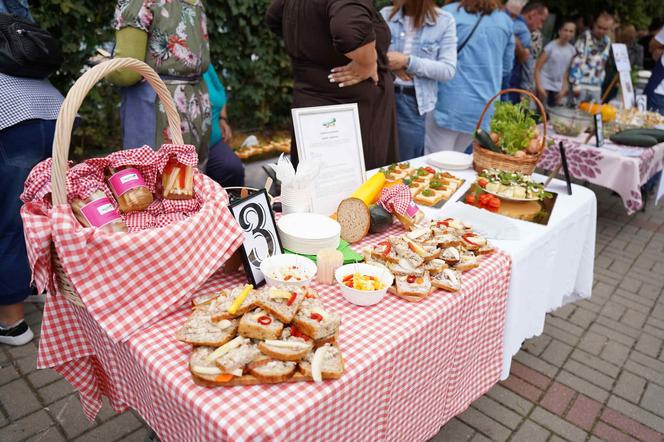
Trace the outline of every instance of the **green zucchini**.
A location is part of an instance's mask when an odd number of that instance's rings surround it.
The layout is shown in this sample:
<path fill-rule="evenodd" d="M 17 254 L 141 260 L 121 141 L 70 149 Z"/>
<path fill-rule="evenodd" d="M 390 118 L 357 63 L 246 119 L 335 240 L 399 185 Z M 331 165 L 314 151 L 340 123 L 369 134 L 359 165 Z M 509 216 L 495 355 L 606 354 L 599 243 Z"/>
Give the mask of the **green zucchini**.
<path fill-rule="evenodd" d="M 628 133 L 626 134 L 621 132 L 614 135 L 610 137 L 611 141 L 617 144 L 632 146 L 645 147 L 651 147 L 657 144 L 657 139 L 651 136 L 638 134 L 632 134 Z"/>
<path fill-rule="evenodd" d="M 498 153 L 502 153 L 501 149 L 493 142 L 490 136 L 487 132 L 480 128 L 475 132 L 475 138 L 479 144 L 481 146 L 494 152 Z"/>
<path fill-rule="evenodd" d="M 370 233 L 378 233 L 383 232 L 391 226 L 393 222 L 393 215 L 385 210 L 382 206 L 375 204 L 370 206 Z"/>
<path fill-rule="evenodd" d="M 619 132 L 619 134 L 639 135 L 650 136 L 655 138 L 658 143 L 664 142 L 664 130 L 652 128 L 634 128 L 632 129 L 626 129 Z"/>

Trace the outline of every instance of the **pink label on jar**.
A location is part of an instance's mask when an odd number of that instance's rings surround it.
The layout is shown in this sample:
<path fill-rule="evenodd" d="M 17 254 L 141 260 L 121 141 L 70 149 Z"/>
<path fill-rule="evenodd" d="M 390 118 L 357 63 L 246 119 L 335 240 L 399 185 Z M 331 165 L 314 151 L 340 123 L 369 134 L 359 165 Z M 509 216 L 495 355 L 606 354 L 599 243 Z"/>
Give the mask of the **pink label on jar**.
<path fill-rule="evenodd" d="M 119 197 L 128 191 L 138 187 L 145 186 L 145 182 L 140 172 L 134 168 L 126 168 L 112 175 L 108 181 L 114 193 Z"/>
<path fill-rule="evenodd" d="M 111 202 L 108 198 L 102 198 L 92 201 L 81 208 L 82 213 L 86 219 L 92 226 L 97 228 L 102 227 L 116 220 L 121 219 L 119 214 Z"/>
<path fill-rule="evenodd" d="M 406 209 L 407 214 L 411 217 L 413 217 L 418 213 L 419 209 L 419 207 L 412 201 L 411 201 L 408 206 L 407 211 Z"/>

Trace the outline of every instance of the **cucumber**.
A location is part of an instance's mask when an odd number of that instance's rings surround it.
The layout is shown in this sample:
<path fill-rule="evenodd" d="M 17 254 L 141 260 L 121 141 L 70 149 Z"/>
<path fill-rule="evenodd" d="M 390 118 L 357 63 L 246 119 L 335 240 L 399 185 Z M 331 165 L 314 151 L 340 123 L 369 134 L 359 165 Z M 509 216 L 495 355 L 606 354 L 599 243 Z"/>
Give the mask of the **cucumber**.
<path fill-rule="evenodd" d="M 619 134 L 639 135 L 650 136 L 655 138 L 658 143 L 664 142 L 664 130 L 652 128 L 634 128 L 632 129 L 628 129 L 622 130 Z"/>
<path fill-rule="evenodd" d="M 487 132 L 480 128 L 475 132 L 475 138 L 479 144 L 481 146 L 494 152 L 498 153 L 502 153 L 502 151 L 492 140 L 490 136 Z"/>
<path fill-rule="evenodd" d="M 657 139 L 651 136 L 646 135 L 625 133 L 621 132 L 614 135 L 610 137 L 611 141 L 617 144 L 632 146 L 645 147 L 651 147 L 657 144 Z"/>
<path fill-rule="evenodd" d="M 376 204 L 370 206 L 370 233 L 378 233 L 383 232 L 391 226 L 393 222 L 393 215 L 385 210 L 383 207 Z"/>

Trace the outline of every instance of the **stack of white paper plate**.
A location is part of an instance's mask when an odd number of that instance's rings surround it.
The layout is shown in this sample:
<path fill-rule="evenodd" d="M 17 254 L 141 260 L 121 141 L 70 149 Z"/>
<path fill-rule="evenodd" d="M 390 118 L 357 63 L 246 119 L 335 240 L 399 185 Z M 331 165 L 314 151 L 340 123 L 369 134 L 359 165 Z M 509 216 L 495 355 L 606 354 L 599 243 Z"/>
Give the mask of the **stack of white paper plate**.
<path fill-rule="evenodd" d="M 310 213 L 293 213 L 282 216 L 277 223 L 277 226 L 283 247 L 296 253 L 302 254 L 313 255 L 322 249 L 329 248 L 335 249 L 339 246 L 340 238 L 340 224 L 328 217 L 322 215 Z"/>
<path fill-rule="evenodd" d="M 472 167 L 472 155 L 454 151 L 442 151 L 430 155 L 427 160 L 429 164 L 443 169 L 452 170 L 463 170 Z"/>

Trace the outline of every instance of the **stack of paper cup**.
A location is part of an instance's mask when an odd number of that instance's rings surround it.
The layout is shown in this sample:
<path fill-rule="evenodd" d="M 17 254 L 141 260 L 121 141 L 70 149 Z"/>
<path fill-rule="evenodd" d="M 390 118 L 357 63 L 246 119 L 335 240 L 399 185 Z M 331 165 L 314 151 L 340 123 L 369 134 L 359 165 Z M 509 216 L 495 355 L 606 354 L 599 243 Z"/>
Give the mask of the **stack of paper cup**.
<path fill-rule="evenodd" d="M 290 186 L 282 186 L 281 192 L 282 214 L 297 213 L 309 213 L 313 211 L 313 193 L 311 189 L 303 189 Z"/>

